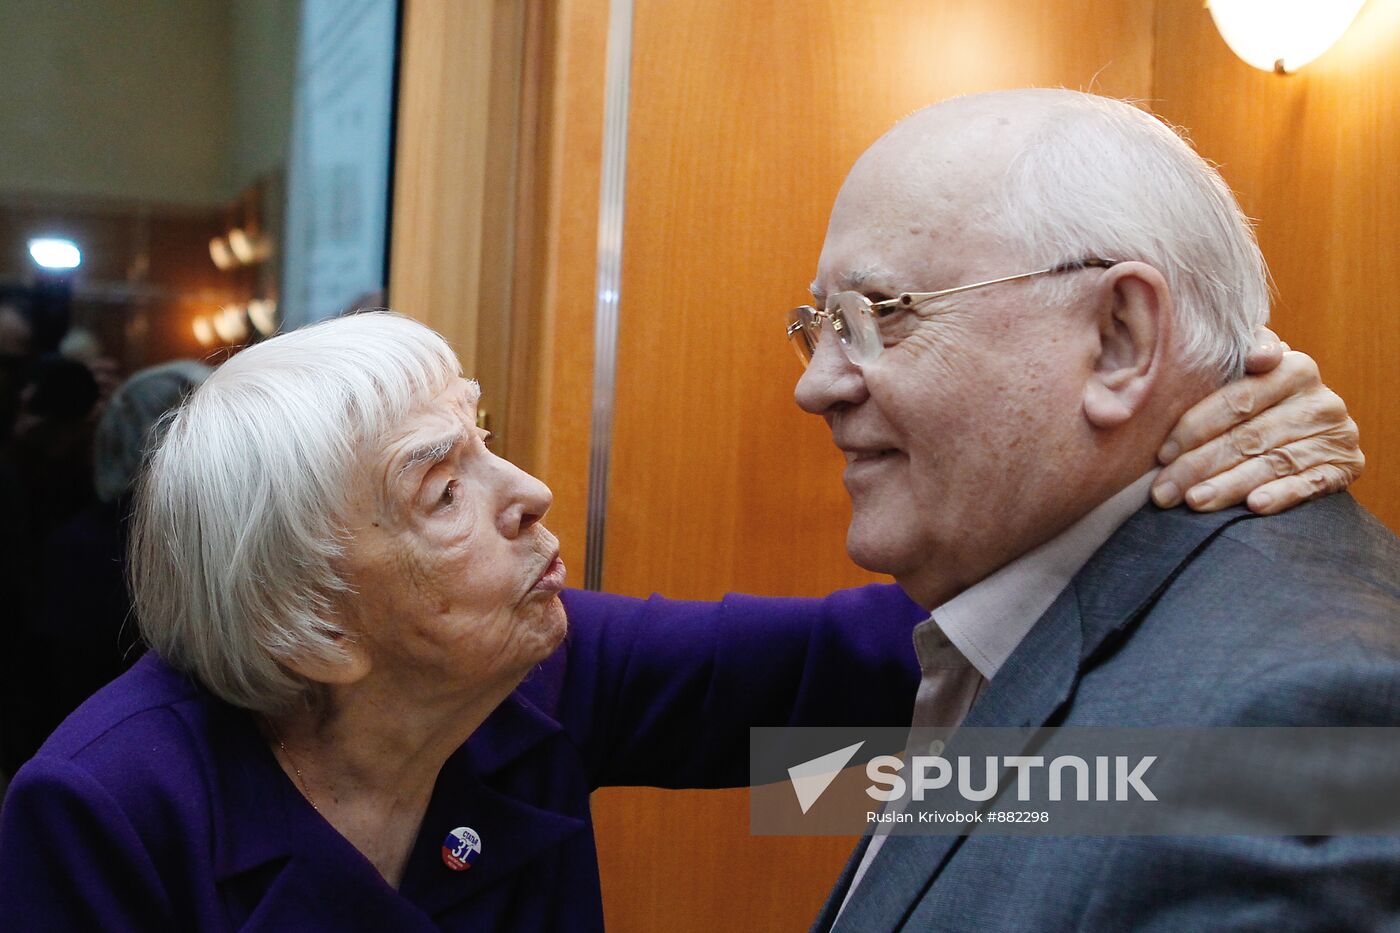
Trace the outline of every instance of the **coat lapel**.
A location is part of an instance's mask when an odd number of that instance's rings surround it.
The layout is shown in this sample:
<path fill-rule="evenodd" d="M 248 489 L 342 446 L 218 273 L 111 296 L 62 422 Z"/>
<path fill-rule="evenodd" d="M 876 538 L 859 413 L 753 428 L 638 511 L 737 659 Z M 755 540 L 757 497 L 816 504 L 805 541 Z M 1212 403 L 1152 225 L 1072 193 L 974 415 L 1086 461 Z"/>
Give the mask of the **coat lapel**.
<path fill-rule="evenodd" d="M 1242 507 L 1202 515 L 1180 509 L 1162 511 L 1150 504 L 1133 515 L 1086 564 L 1035 625 L 979 697 L 961 727 L 1039 727 L 1051 722 L 1071 697 L 1081 675 L 1129 634 L 1132 626 L 1209 541 L 1230 523 L 1255 517 Z M 843 915 L 839 929 L 893 930 L 900 926 L 966 837 L 893 835 L 885 842 Z M 813 930 L 828 930 L 840 903 L 833 894 Z M 847 883 L 860 854 L 853 857 L 841 879 Z"/>
<path fill-rule="evenodd" d="M 442 769 L 399 890 L 402 898 L 384 896 L 387 884 L 368 860 L 307 804 L 283 773 L 247 713 L 215 706 L 210 711 L 209 769 L 218 792 L 214 807 L 215 868 L 226 908 L 235 923 L 253 929 L 305 928 L 296 918 L 326 916 L 325 897 L 337 898 L 337 912 L 361 923 L 348 928 L 409 930 L 437 928 L 430 918 L 484 892 L 533 858 L 587 827 L 588 787 L 580 781 L 576 790 L 562 786 L 568 768 L 541 766 L 540 756 L 563 757 L 556 743 L 566 742 L 562 727 L 518 692 L 505 700 Z M 482 836 L 482 854 L 470 870 L 454 872 L 442 862 L 440 849 L 449 831 L 467 825 Z"/>
<path fill-rule="evenodd" d="M 493 885 L 588 826 L 588 787 L 581 781 L 576 788 L 563 786 L 570 771 L 561 765 L 567 760 L 558 743 L 567 743 L 561 726 L 517 692 L 507 699 L 442 770 L 401 890 L 431 915 L 438 915 L 489 890 Z M 476 862 L 466 871 L 452 871 L 443 862 L 440 849 L 449 832 L 465 825 L 478 833 L 483 848 Z"/>
<path fill-rule="evenodd" d="M 205 748 L 215 798 L 212 807 L 216 879 L 229 924 L 248 931 L 305 928 L 331 918 L 349 929 L 382 928 L 408 931 L 434 929 L 427 916 L 409 901 L 388 896 L 388 884 L 368 860 L 310 807 L 281 770 L 249 714 L 222 704 L 201 704 L 210 741 Z"/>

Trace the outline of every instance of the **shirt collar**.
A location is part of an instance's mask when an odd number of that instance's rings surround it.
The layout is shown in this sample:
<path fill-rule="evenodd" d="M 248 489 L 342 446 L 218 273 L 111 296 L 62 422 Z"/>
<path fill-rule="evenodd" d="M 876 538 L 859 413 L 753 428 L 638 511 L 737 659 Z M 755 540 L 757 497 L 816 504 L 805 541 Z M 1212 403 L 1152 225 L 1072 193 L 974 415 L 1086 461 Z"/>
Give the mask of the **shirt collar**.
<path fill-rule="evenodd" d="M 932 611 L 931 618 L 986 679 L 991 680 L 1032 627 L 1079 570 L 1123 523 L 1147 503 L 1150 487 L 1159 470 L 1153 469 L 1102 503 L 1057 536 L 1021 556 Z"/>

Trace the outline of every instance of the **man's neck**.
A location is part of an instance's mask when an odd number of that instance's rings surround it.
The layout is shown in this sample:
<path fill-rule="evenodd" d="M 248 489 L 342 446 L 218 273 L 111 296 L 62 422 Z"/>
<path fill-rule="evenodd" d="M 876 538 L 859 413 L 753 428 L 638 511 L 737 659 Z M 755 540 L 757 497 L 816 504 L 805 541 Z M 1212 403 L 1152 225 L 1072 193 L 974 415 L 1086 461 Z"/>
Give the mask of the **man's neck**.
<path fill-rule="evenodd" d="M 896 580 L 911 598 L 930 611 L 959 595 L 1008 564 L 1052 540 L 1148 472 L 1159 468 L 1154 456 L 1136 456 L 1118 466 L 1102 463 L 1096 468 L 1081 469 L 1076 476 L 1045 480 L 1043 497 L 1039 501 L 1029 495 L 989 516 L 987 523 L 955 542 L 948 542 L 947 552 L 922 563 L 910 574 L 896 574 Z"/>
<path fill-rule="evenodd" d="M 995 571 L 973 586 L 932 610 L 932 617 L 944 634 L 985 679 L 991 680 L 1035 624 L 1088 561 L 1130 517 L 1148 503 L 1150 486 L 1159 471 L 1154 468 L 1103 502 L 1064 531 Z"/>

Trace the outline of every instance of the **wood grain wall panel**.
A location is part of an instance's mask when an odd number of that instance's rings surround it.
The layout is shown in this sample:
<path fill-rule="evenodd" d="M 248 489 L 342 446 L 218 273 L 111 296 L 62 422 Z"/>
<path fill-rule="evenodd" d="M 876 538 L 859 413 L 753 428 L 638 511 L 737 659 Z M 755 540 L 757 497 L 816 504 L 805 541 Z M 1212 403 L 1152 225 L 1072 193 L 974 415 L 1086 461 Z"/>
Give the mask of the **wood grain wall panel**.
<path fill-rule="evenodd" d="M 490 107 L 490 69 L 492 45 L 492 6 L 488 3 L 453 4 L 447 0 L 405 0 L 396 130 L 389 300 L 395 308 L 435 328 L 452 344 L 467 370 L 474 371 L 476 361 L 484 196 L 487 180 L 487 117 Z"/>
<path fill-rule="evenodd" d="M 584 552 L 593 334 L 593 300 L 608 4 L 597 0 L 406 0 L 398 109 L 390 301 L 395 308 L 436 328 L 454 346 L 468 373 L 480 378 L 502 452 L 547 482 L 557 495 L 547 523 L 559 536 L 576 585 L 581 584 Z"/>
<path fill-rule="evenodd" d="M 708 0 L 702 4 L 636 0 L 616 421 L 608 515 L 605 587 L 614 592 L 714 598 L 729 590 L 810 595 L 869 579 L 843 553 L 849 506 L 840 482 L 841 463 L 821 422 L 799 412 L 791 399 L 799 365 L 781 335 L 783 310 L 805 299 L 834 195 L 855 157 L 896 120 L 919 107 L 957 93 L 1031 84 L 1097 88 L 1107 93 L 1146 97 L 1150 88 L 1152 7 L 1148 0 L 1107 3 L 1006 0 L 849 0 L 839 3 L 784 3 L 777 0 Z M 799 930 L 811 921 L 852 844 L 850 839 L 763 839 L 748 836 L 746 793 L 610 790 L 595 795 L 595 812 L 609 930 Z M 578 236 L 592 235 L 579 217 Z M 560 318 L 555 339 L 567 340 Z"/>
<path fill-rule="evenodd" d="M 514 315 L 512 266 L 516 217 L 516 164 L 519 145 L 526 0 L 405 0 L 397 118 L 389 302 L 393 307 L 434 327 L 453 345 L 468 375 L 480 380 L 490 428 L 501 436 L 503 452 L 510 454 L 509 403 Z"/>
<path fill-rule="evenodd" d="M 1394 401 L 1400 393 L 1400 331 L 1393 306 L 1400 287 L 1400 190 L 1393 167 L 1400 159 L 1400 0 L 1370 0 L 1343 40 L 1322 58 L 1291 76 L 1278 76 L 1250 68 L 1231 53 L 1196 0 L 1161 0 L 1157 6 L 1153 109 L 1189 130 L 1202 154 L 1216 162 L 1257 226 L 1258 236 L 1278 289 L 1272 321 L 1277 332 L 1318 359 L 1326 380 L 1344 396 L 1360 426 L 1369 466 L 1353 492 L 1393 529 L 1400 531 L 1400 420 Z"/>
<path fill-rule="evenodd" d="M 520 281 L 527 283 L 520 300 L 539 305 L 534 321 L 534 342 L 517 342 L 516 359 L 536 361 L 516 368 L 511 377 L 529 383 L 526 392 L 514 396 L 531 400 L 530 435 L 522 440 L 529 459 L 521 464 L 547 482 L 556 496 L 546 524 L 558 535 L 572 585 L 582 587 L 587 516 L 587 490 L 593 368 L 593 322 L 608 10 L 606 0 L 539 0 L 528 20 L 533 41 L 528 58 L 549 72 L 550 79 L 539 87 L 539 112 L 532 145 L 537 153 L 533 173 L 535 208 L 539 213 L 529 251 L 517 257 Z"/>
<path fill-rule="evenodd" d="M 783 309 L 805 299 L 832 199 L 853 159 L 895 120 L 922 105 L 956 93 L 1029 84 L 1091 85 L 1119 94 L 1146 94 L 1150 75 L 1150 6 L 1145 4 L 871 1 L 836 4 L 728 3 L 677 4 L 642 0 L 637 4 L 614 469 L 608 515 L 607 589 L 642 594 L 658 588 L 679 596 L 712 597 L 732 588 L 774 593 L 817 592 L 868 578 L 853 569 L 843 551 L 848 502 L 839 482 L 839 464 L 822 423 L 798 412 L 791 399 L 798 364 L 781 336 Z M 783 559 L 801 541 L 802 561 Z"/>

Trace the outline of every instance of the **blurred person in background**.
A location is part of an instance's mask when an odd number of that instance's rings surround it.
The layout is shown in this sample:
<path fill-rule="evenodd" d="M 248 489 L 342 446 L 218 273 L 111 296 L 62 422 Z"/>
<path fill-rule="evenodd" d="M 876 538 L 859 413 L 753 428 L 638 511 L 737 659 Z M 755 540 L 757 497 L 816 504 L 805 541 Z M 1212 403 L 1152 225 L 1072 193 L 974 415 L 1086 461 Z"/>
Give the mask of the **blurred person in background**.
<path fill-rule="evenodd" d="M 85 364 L 98 384 L 100 404 L 104 406 L 120 383 L 119 368 L 116 360 L 109 355 L 98 336 L 87 328 L 75 327 L 67 332 L 59 343 L 58 350 L 59 356 Z"/>
<path fill-rule="evenodd" d="M 85 365 L 50 353 L 35 363 L 22 393 L 4 470 L 6 507 L 5 549 L 10 553 L 3 569 L 3 596 L 9 609 L 3 634 L 6 649 L 0 657 L 0 769 L 11 774 L 43 739 L 42 718 L 33 716 L 33 698 L 42 694 L 49 672 L 35 659 L 41 656 L 40 648 L 32 642 L 30 622 L 37 608 L 40 546 L 55 529 L 93 502 L 92 433 L 99 392 L 95 378 Z"/>
<path fill-rule="evenodd" d="M 213 370 L 192 360 L 180 360 L 140 370 L 116 390 L 98 420 L 93 442 L 95 501 L 54 531 L 42 546 L 34 613 L 30 619 L 29 643 L 36 649 L 31 661 L 39 664 L 47 675 L 37 686 L 25 710 L 34 719 L 29 734 L 40 741 L 89 695 L 129 667 L 141 654 L 124 575 L 128 514 L 137 477 L 144 460 L 163 434 L 165 415 L 177 407 Z M 38 748 L 38 740 L 25 756 Z"/>
<path fill-rule="evenodd" d="M 33 541 L 41 541 L 52 529 L 88 504 L 94 495 L 91 474 L 92 436 L 100 389 L 92 372 L 85 364 L 50 353 L 39 359 L 21 395 L 19 411 L 13 429 L 13 451 L 19 482 L 24 492 L 28 534 Z"/>
<path fill-rule="evenodd" d="M 18 413 L 20 394 L 27 380 L 31 357 L 33 330 L 17 300 L 0 294 L 0 599 L 4 600 L 5 608 L 0 617 L 9 617 L 8 624 L 0 623 L 0 639 L 12 644 L 21 607 L 16 594 L 21 577 L 18 572 L 27 543 L 22 532 L 23 500 L 11 448 L 13 425 Z M 0 796 L 4 791 L 10 756 L 4 752 L 8 745 L 7 710 L 13 706 L 10 688 L 0 684 Z M 0 678 L 10 680 L 12 660 L 0 661 Z"/>
<path fill-rule="evenodd" d="M 0 299 L 0 448 L 8 443 L 19 406 L 20 394 L 28 379 L 28 370 L 31 363 L 33 329 L 17 302 Z"/>

